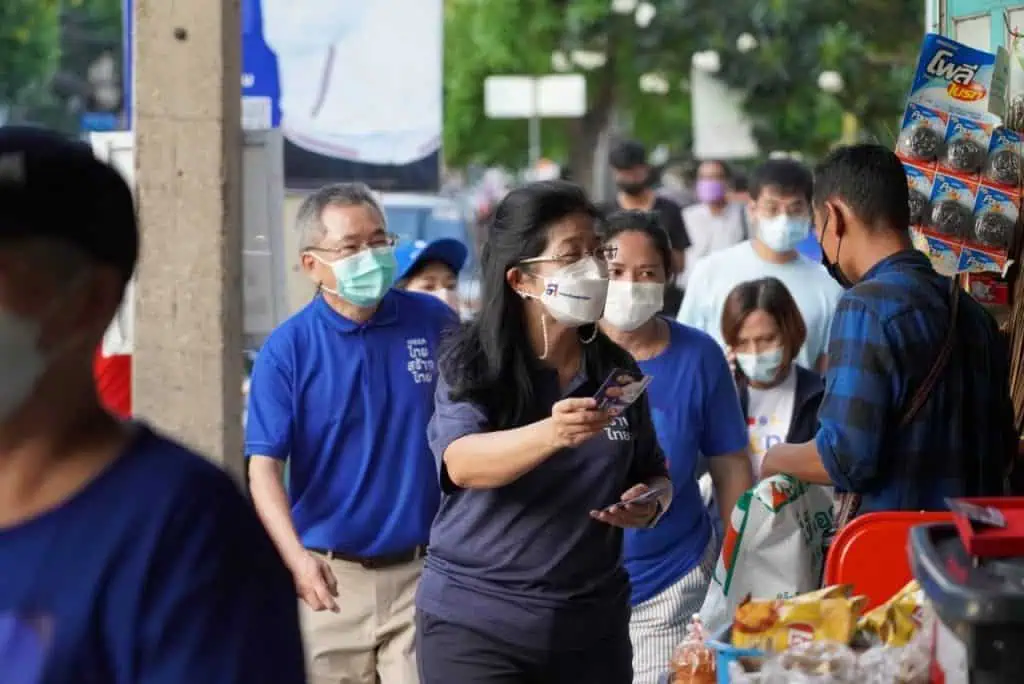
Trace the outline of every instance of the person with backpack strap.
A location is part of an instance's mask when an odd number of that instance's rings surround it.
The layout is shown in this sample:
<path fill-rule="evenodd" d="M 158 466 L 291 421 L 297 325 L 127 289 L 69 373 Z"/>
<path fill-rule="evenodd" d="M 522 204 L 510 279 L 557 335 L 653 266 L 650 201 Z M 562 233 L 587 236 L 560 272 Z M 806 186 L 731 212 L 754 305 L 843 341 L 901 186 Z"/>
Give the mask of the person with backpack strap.
<path fill-rule="evenodd" d="M 825 392 L 819 414 L 819 428 L 814 439 L 803 444 L 775 446 L 765 454 L 761 476 L 786 473 L 811 483 L 834 485 L 837 493 L 836 529 L 861 513 L 897 510 L 944 510 L 949 497 L 1004 495 L 1007 469 L 1018 447 L 1008 383 L 1008 352 L 996 323 L 984 308 L 963 292 L 956 281 L 937 274 L 926 256 L 913 248 L 909 236 L 908 190 L 901 162 L 889 149 L 876 145 L 858 145 L 836 149 L 816 168 L 812 206 L 825 267 L 845 289 L 831 327 Z"/>

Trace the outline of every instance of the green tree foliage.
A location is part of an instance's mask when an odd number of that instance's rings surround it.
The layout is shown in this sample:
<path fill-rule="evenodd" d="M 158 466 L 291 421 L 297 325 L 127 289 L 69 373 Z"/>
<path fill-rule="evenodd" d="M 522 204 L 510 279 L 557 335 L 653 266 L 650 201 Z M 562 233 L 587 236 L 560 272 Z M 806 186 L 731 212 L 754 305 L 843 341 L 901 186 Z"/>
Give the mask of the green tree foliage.
<path fill-rule="evenodd" d="M 723 58 L 722 80 L 742 93 L 763 149 L 795 149 L 818 155 L 823 152 L 839 137 L 842 112 L 854 114 L 861 124 L 863 137 L 891 145 L 919 51 L 924 12 L 919 3 L 868 0 L 852 5 L 834 0 L 741 0 L 729 4 L 728 15 L 708 11 L 701 18 L 706 25 L 704 49 L 717 49 Z M 843 76 L 846 88 L 836 96 L 822 93 L 817 86 L 817 75 L 826 70 L 835 70 Z M 758 39 L 758 48 L 742 55 L 736 48 L 736 38 L 745 31 Z"/>
<path fill-rule="evenodd" d="M 605 65 L 586 71 L 589 113 L 581 120 L 545 120 L 542 125 L 543 154 L 566 162 L 581 171 L 589 168 L 598 137 L 616 109 L 626 115 L 650 142 L 686 133 L 690 125 L 688 96 L 677 89 L 665 96 L 641 93 L 637 85 L 641 74 L 657 70 L 675 86 L 685 72 L 679 68 L 685 61 L 674 46 L 688 34 L 680 2 L 658 2 L 658 17 L 647 30 L 638 29 L 632 17 L 611 14 L 609 0 L 518 0 L 512 3 L 489 0 L 447 0 L 445 18 L 445 152 L 448 162 L 459 165 L 472 162 L 520 165 L 527 160 L 527 122 L 491 120 L 484 116 L 483 81 L 490 74 L 552 74 L 552 54 L 559 51 L 570 57 L 575 50 L 606 54 Z"/>
<path fill-rule="evenodd" d="M 447 161 L 521 164 L 526 158 L 526 122 L 488 121 L 483 114 L 483 79 L 490 74 L 551 73 L 551 53 L 579 49 L 602 51 L 609 56 L 605 65 L 587 73 L 590 112 L 580 121 L 544 121 L 544 154 L 569 162 L 578 171 L 589 168 L 597 138 L 615 112 L 627 130 L 649 143 L 666 142 L 681 152 L 690 147 L 690 59 L 695 51 L 715 49 L 722 58 L 721 80 L 741 94 L 762 149 L 799 150 L 812 155 L 826 151 L 840 136 L 843 111 L 857 115 L 866 136 L 890 143 L 916 58 L 923 22 L 919 3 L 867 0 L 852 5 L 840 0 L 667 0 L 652 2 L 658 14 L 646 29 L 637 27 L 632 17 L 611 14 L 611 0 L 447 0 L 446 5 L 446 47 L 445 140 Z M 822 70 L 837 70 L 844 78 L 847 87 L 836 97 L 820 92 L 816 78 Z M 667 95 L 640 93 L 638 79 L 645 73 L 659 73 L 672 87 Z M 742 33 L 749 33 L 758 39 L 757 49 L 741 54 L 735 43 Z"/>
<path fill-rule="evenodd" d="M 113 58 L 119 76 L 122 53 L 122 0 L 44 0 L 58 7 L 57 19 L 59 51 L 55 54 L 45 85 L 26 109 L 24 116 L 34 121 L 71 133 L 78 133 L 81 117 L 82 112 L 102 110 L 93 97 L 93 85 L 89 79 L 89 70 L 103 54 Z M 9 0 L 0 0 L 1 6 Z"/>
<path fill-rule="evenodd" d="M 60 0 L 0 0 L 0 106 L 18 108 L 34 93 L 43 89 L 56 68 L 59 55 L 59 35 Z"/>

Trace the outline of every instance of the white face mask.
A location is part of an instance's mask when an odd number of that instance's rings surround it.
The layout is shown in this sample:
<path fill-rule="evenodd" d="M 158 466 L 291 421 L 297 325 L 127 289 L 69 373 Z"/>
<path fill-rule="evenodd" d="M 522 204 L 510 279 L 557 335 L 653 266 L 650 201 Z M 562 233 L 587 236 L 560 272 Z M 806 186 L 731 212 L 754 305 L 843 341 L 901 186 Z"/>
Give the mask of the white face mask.
<path fill-rule="evenodd" d="M 648 321 L 661 310 L 664 304 L 664 295 L 665 285 L 661 283 L 639 282 L 616 280 L 609 283 L 603 318 L 607 323 L 616 328 L 627 332 L 635 330 Z"/>
<path fill-rule="evenodd" d="M 549 315 L 561 324 L 573 327 L 594 323 L 600 319 L 604 310 L 609 284 L 606 272 L 600 263 L 593 257 L 587 257 L 562 268 L 545 278 L 545 288 L 542 296 L 524 295 L 537 299 L 543 304 Z"/>
<path fill-rule="evenodd" d="M 782 348 L 779 348 L 759 353 L 736 353 L 736 359 L 739 367 L 748 379 L 759 384 L 769 384 L 777 378 L 783 357 Z"/>
<path fill-rule="evenodd" d="M 460 304 L 458 294 L 456 290 L 446 289 L 445 288 L 424 292 L 439 299 L 444 302 L 455 311 L 458 312 L 460 308 Z"/>
<path fill-rule="evenodd" d="M 781 214 L 771 219 L 759 219 L 758 226 L 758 238 L 770 249 L 776 252 L 786 252 L 792 250 L 810 234 L 810 220 L 805 217 L 792 217 Z"/>
<path fill-rule="evenodd" d="M 6 422 L 22 407 L 32 394 L 46 370 L 47 363 L 45 357 L 39 348 L 40 324 L 12 313 L 0 310 L 0 423 Z"/>

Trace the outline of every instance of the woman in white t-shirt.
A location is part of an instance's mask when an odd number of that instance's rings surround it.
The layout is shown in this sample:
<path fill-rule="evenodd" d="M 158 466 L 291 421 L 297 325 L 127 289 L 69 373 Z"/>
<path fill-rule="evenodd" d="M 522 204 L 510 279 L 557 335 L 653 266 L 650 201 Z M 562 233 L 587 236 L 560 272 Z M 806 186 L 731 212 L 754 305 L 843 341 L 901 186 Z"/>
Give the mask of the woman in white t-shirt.
<path fill-rule="evenodd" d="M 723 309 L 722 336 L 728 346 L 727 355 L 733 365 L 742 407 L 747 418 L 753 473 L 758 474 L 766 449 L 778 443 L 797 443 L 812 440 L 817 430 L 817 412 L 824 392 L 824 383 L 819 375 L 793 363 L 807 336 L 806 327 L 795 300 L 782 282 L 775 278 L 765 278 L 739 284 L 729 293 Z"/>

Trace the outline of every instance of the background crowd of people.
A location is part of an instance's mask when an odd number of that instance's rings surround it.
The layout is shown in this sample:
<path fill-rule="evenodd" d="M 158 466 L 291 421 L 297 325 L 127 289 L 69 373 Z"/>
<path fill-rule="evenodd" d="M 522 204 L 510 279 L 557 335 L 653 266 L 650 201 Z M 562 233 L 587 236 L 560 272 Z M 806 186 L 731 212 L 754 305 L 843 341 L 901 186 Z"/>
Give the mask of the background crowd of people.
<path fill-rule="evenodd" d="M 642 146 L 626 142 L 610 155 L 620 191 L 613 207 L 598 207 L 579 187 L 564 181 L 535 182 L 513 189 L 495 206 L 482 241 L 480 311 L 460 324 L 454 293 L 468 250 L 456 242 L 400 245 L 373 193 L 362 184 L 333 184 L 310 194 L 296 216 L 301 268 L 317 289 L 309 304 L 272 332 L 255 361 L 250 385 L 245 447 L 253 510 L 224 475 L 195 454 L 140 424 L 118 420 L 98 404 L 93 358 L 135 268 L 139 242 L 130 192 L 120 176 L 79 145 L 42 130 L 0 129 L 0 158 L 19 173 L 0 179 L 0 344 L 4 376 L 0 416 L 0 672 L 29 673 L 16 681 L 349 683 L 656 682 L 706 594 L 726 521 L 740 496 L 761 478 L 781 473 L 835 489 L 844 519 L 865 511 L 944 508 L 946 497 L 999 494 L 1016 447 L 1005 344 L 990 315 L 910 245 L 907 185 L 899 159 L 880 145 L 839 148 L 811 171 L 794 160 L 771 160 L 754 171 L 744 205 L 728 199 L 728 167 L 712 160 L 700 165 L 696 204 L 685 209 L 653 191 Z M 801 252 L 811 240 L 821 253 L 818 263 Z M 28 277 L 27 264 L 53 265 Z"/>

